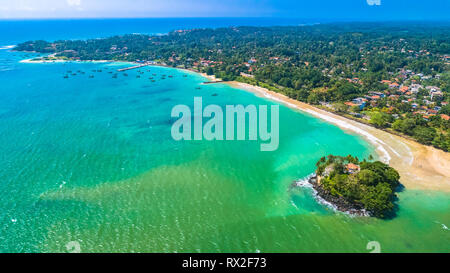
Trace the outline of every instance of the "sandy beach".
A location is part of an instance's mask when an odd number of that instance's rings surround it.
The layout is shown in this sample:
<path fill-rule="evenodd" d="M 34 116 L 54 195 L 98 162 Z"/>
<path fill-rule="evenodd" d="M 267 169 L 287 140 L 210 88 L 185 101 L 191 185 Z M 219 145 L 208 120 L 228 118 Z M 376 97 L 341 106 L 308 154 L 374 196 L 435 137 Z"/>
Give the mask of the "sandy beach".
<path fill-rule="evenodd" d="M 5 46 L 1 46 L 0 49 L 1 50 L 7 50 L 12 49 L 16 46 L 14 45 L 9 45 Z"/>
<path fill-rule="evenodd" d="M 24 59 L 26 60 L 21 60 L 20 63 L 55 63 L 74 62 L 84 62 L 99 63 L 103 63 L 114 62 L 116 61 L 104 60 L 96 60 L 82 61 L 64 60 L 60 59 L 52 60 L 34 59 Z"/>
<path fill-rule="evenodd" d="M 287 106 L 304 112 L 333 124 L 347 131 L 360 135 L 376 147 L 376 151 L 381 161 L 388 163 L 393 167 L 398 170 L 401 176 L 401 181 L 404 186 L 410 189 L 435 190 L 450 192 L 450 154 L 432 147 L 423 145 L 414 141 L 395 135 L 389 133 L 364 124 L 323 110 L 302 102 L 289 98 L 285 95 L 268 90 L 268 89 L 239 82 L 225 82 L 233 87 L 251 92 L 259 96 L 275 101 L 279 102 Z M 20 62 L 27 63 L 66 62 L 63 60 L 52 60 L 48 61 L 42 60 L 35 61 L 29 60 L 23 60 Z M 211 81 L 221 80 L 212 75 L 208 75 L 205 73 L 199 73 L 204 77 Z M 90 62 L 111 62 L 106 60 Z M 187 71 L 197 73 L 199 72 L 187 69 Z"/>
<path fill-rule="evenodd" d="M 401 176 L 401 181 L 404 186 L 409 189 L 436 190 L 450 192 L 450 154 L 432 147 L 426 146 L 405 138 L 398 136 L 389 133 L 344 117 L 328 112 L 310 105 L 290 98 L 282 94 L 271 91 L 267 89 L 239 82 L 227 82 L 233 87 L 251 92 L 261 97 L 267 98 L 281 103 L 289 107 L 302 111 L 336 125 L 345 130 L 360 135 L 376 147 L 376 151 L 381 161 L 388 163 L 393 167 L 398 170 Z"/>
<path fill-rule="evenodd" d="M 20 63 L 36 63 L 34 64 L 39 63 L 58 63 L 67 62 L 64 60 L 42 60 L 28 59 L 24 59 L 26 60 L 21 60 Z"/>

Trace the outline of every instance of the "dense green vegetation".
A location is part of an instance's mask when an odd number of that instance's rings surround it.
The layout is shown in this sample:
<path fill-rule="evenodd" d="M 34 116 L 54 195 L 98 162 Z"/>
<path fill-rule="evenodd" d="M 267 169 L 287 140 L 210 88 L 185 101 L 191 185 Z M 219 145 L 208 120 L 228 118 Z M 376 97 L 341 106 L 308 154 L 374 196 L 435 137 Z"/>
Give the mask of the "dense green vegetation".
<path fill-rule="evenodd" d="M 320 182 L 321 187 L 333 195 L 341 197 L 351 203 L 360 205 L 376 217 L 387 217 L 394 207 L 394 201 L 396 197 L 395 191 L 400 186 L 399 179 L 400 177 L 397 171 L 391 167 L 379 161 L 373 162 L 364 161 L 360 162 L 357 158 L 351 156 L 343 157 L 330 155 L 320 159 L 317 163 L 317 175 L 321 177 Z M 359 166 L 360 170 L 349 173 L 347 166 L 350 163 Z"/>
<path fill-rule="evenodd" d="M 449 116 L 450 86 L 449 57 L 450 51 L 450 24 L 391 23 L 387 24 L 363 23 L 357 24 L 343 23 L 308 26 L 284 27 L 237 27 L 209 29 L 180 30 L 157 36 L 139 35 L 128 35 L 99 39 L 49 42 L 43 41 L 28 41 L 17 46 L 16 50 L 46 53 L 56 53 L 56 57 L 63 57 L 78 60 L 103 60 L 150 61 L 170 66 L 188 68 L 214 75 L 225 80 L 236 80 L 264 87 L 287 95 L 292 98 L 315 105 L 328 105 L 328 110 L 358 118 L 380 128 L 392 130 L 410 136 L 420 142 L 450 151 L 450 125 Z M 382 81 L 387 81 L 410 88 L 414 83 L 419 86 L 417 93 L 403 92 Z M 363 108 L 349 104 L 354 98 L 368 98 Z M 427 86 L 437 86 L 442 94 L 433 97 Z M 383 93 L 381 97 L 374 99 L 370 92 Z"/>

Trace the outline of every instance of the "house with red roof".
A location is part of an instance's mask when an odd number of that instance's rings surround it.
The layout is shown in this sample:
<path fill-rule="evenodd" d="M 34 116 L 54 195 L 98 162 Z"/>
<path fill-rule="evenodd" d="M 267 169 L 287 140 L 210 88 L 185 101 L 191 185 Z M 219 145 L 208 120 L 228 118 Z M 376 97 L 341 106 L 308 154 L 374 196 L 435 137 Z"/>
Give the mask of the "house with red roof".
<path fill-rule="evenodd" d="M 445 114 L 441 114 L 440 117 L 445 120 L 448 121 L 450 120 L 450 116 Z"/>
<path fill-rule="evenodd" d="M 389 83 L 389 88 L 399 88 L 399 84 L 395 82 L 390 84 Z"/>
<path fill-rule="evenodd" d="M 399 90 L 401 91 L 399 92 L 406 93 L 409 89 L 409 87 L 407 86 L 401 86 Z"/>
<path fill-rule="evenodd" d="M 352 163 L 350 163 L 346 165 L 346 169 L 347 173 L 351 174 L 358 173 L 360 170 L 360 166 Z"/>

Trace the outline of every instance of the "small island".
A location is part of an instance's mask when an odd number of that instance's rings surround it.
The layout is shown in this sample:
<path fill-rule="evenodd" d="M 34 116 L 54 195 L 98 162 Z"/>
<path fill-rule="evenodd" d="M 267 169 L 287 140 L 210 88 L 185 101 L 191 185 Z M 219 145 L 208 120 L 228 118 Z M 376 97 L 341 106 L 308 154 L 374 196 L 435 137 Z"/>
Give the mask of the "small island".
<path fill-rule="evenodd" d="M 401 185 L 399 181 L 400 177 L 399 173 L 393 168 L 386 164 L 379 161 L 371 162 L 365 160 L 361 161 L 356 157 L 349 155 L 346 157 L 330 155 L 323 157 L 316 164 L 317 167 L 316 174 L 309 179 L 318 196 L 335 206 L 337 210 L 346 212 L 356 215 L 366 215 L 381 218 L 387 218 L 392 216 L 394 211 L 394 203 L 397 197 L 396 192 Z"/>

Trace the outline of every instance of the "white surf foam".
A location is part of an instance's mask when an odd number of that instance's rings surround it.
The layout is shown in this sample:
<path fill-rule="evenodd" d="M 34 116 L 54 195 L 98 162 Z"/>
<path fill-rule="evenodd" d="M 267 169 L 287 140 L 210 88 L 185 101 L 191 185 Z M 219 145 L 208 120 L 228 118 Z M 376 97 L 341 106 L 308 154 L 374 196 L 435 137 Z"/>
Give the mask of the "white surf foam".
<path fill-rule="evenodd" d="M 306 112 L 323 120 L 327 121 L 336 125 L 342 128 L 353 131 L 361 135 L 374 145 L 376 146 L 376 148 L 382 155 L 379 160 L 388 164 L 391 158 L 384 146 L 387 146 L 386 143 L 364 130 L 345 121 L 338 119 L 332 117 L 309 109 L 301 109 L 296 105 L 292 103 L 286 102 L 268 93 L 264 92 L 264 96 L 270 99 L 281 103 L 293 108 Z M 393 151 L 394 153 L 398 155 L 397 151 Z M 366 125 L 361 124 L 362 127 Z"/>
<path fill-rule="evenodd" d="M 445 230 L 449 230 L 449 229 L 445 224 L 438 222 L 440 221 L 436 221 L 434 222 L 440 225 L 441 225 L 442 229 Z"/>
<path fill-rule="evenodd" d="M 15 47 L 15 45 L 8 45 L 6 46 L 0 46 L 0 50 L 4 50 L 11 49 Z"/>
<path fill-rule="evenodd" d="M 312 177 L 316 174 L 311 174 L 305 178 L 295 181 L 295 186 L 300 187 L 307 188 L 311 189 L 314 197 L 316 201 L 320 204 L 330 208 L 334 211 L 337 212 L 344 213 L 350 216 L 354 216 L 357 215 L 353 212 L 351 211 L 340 211 L 337 206 L 329 202 L 320 196 L 309 181 L 311 177 Z M 364 210 L 360 211 L 361 214 L 362 212 L 362 216 L 370 216 L 370 214 Z"/>

